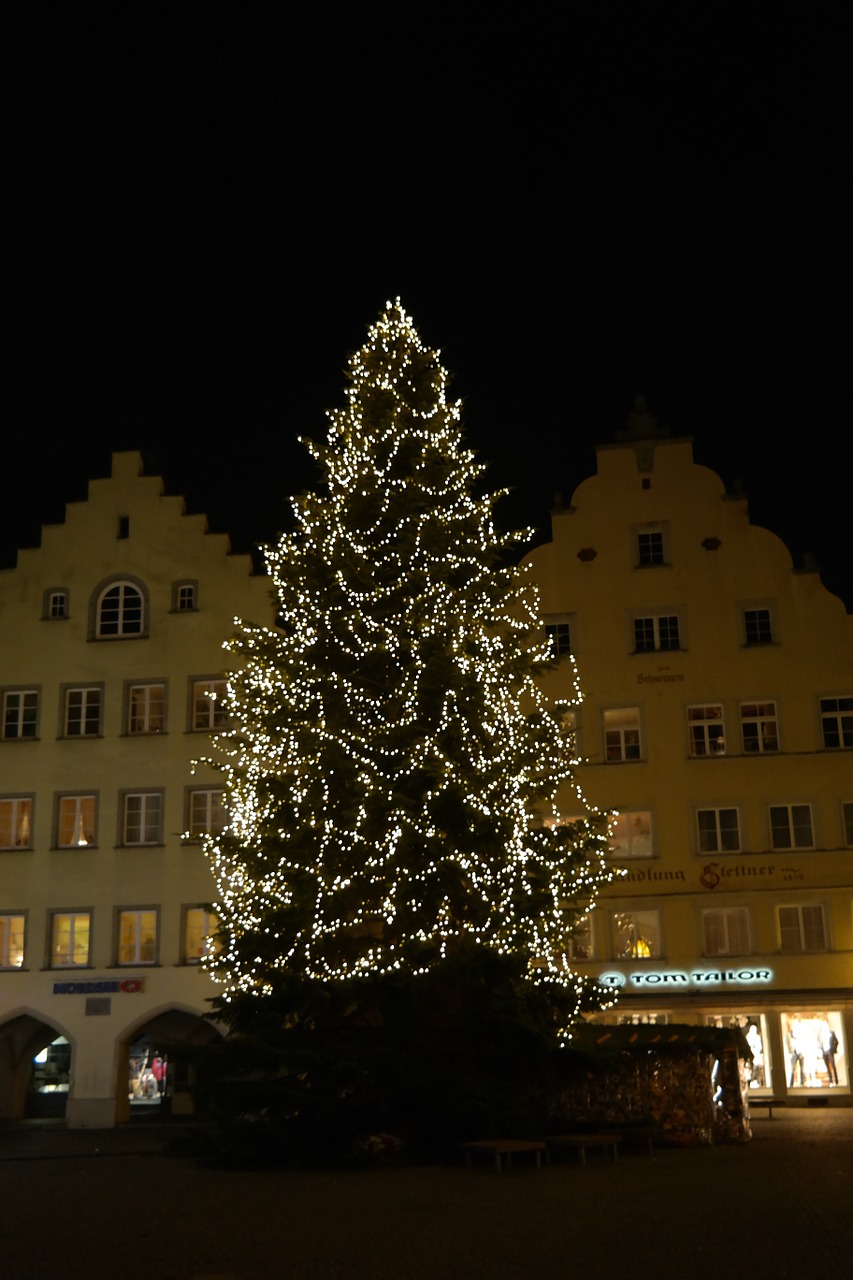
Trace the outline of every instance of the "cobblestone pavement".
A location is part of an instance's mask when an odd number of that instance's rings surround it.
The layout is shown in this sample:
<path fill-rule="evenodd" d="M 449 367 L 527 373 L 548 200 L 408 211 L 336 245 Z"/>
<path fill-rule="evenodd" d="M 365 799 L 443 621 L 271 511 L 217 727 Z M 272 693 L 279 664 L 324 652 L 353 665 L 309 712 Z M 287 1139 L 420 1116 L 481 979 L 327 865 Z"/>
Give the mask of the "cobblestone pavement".
<path fill-rule="evenodd" d="M 788 1109 L 753 1120 L 753 1141 L 741 1146 L 625 1152 L 614 1165 L 591 1153 L 585 1169 L 569 1154 L 540 1172 L 520 1162 L 499 1177 L 488 1162 L 474 1167 L 388 1168 L 355 1173 L 237 1172 L 204 1168 L 163 1152 L 163 1131 L 132 1129 L 110 1132 L 19 1126 L 0 1130 L 0 1266 L 10 1280 L 246 1280 L 423 1280 L 548 1277 L 720 1280 L 723 1275 L 754 1280 L 850 1275 L 853 1265 L 853 1109 Z"/>

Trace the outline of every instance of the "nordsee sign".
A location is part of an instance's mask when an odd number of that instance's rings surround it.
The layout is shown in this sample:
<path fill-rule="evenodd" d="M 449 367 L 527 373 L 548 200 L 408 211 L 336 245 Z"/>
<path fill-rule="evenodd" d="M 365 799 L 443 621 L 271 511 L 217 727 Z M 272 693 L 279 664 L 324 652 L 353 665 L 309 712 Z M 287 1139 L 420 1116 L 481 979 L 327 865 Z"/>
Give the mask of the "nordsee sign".
<path fill-rule="evenodd" d="M 601 984 L 612 987 L 623 987 L 627 984 L 636 987 L 649 987 L 666 986 L 671 987 L 727 985 L 742 986 L 771 983 L 773 978 L 773 970 L 764 968 L 756 969 L 743 968 L 726 970 L 659 971 L 653 970 L 635 972 L 627 975 L 617 971 L 602 973 L 598 979 Z"/>

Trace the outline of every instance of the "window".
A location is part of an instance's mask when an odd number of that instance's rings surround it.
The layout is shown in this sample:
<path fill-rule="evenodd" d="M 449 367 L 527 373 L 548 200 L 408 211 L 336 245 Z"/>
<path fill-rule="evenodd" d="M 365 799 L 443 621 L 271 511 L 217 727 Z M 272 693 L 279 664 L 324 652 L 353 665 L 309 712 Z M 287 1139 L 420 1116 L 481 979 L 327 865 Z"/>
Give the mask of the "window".
<path fill-rule="evenodd" d="M 739 824 L 739 816 L 737 808 L 718 808 L 716 809 L 701 809 L 697 813 L 699 847 L 700 853 L 719 853 L 736 852 L 740 850 Z"/>
<path fill-rule="evenodd" d="M 194 731 L 202 731 L 219 730 L 227 727 L 228 719 L 224 702 L 227 692 L 227 682 L 222 679 L 195 680 L 192 686 L 192 727 Z"/>
<path fill-rule="evenodd" d="M 630 912 L 612 912 L 611 917 L 614 958 L 662 958 L 662 953 L 659 914 L 656 910 L 641 910 Z"/>
<path fill-rule="evenodd" d="M 844 841 L 847 846 L 853 847 L 853 802 L 846 802 L 842 804 L 842 814 L 844 837 Z"/>
<path fill-rule="evenodd" d="M 0 969 L 19 969 L 23 967 L 24 961 L 25 917 L 22 913 L 17 915 L 0 915 Z"/>
<path fill-rule="evenodd" d="M 126 846 L 140 846 L 157 845 L 162 843 L 162 792 L 158 791 L 132 792 L 123 794 L 121 843 Z"/>
<path fill-rule="evenodd" d="M 207 954 L 215 950 L 214 935 L 220 925 L 215 915 L 203 907 L 187 907 L 184 913 L 184 959 L 186 964 L 197 964 Z"/>
<path fill-rule="evenodd" d="M 593 956 L 593 950 L 591 924 L 590 918 L 587 916 L 577 923 L 567 944 L 566 955 L 569 960 L 580 961 L 592 960 Z"/>
<path fill-rule="evenodd" d="M 555 615 L 545 616 L 545 629 L 551 654 L 555 659 L 570 655 L 572 651 L 571 622 L 569 615 Z"/>
<path fill-rule="evenodd" d="M 744 703 L 740 704 L 740 714 L 743 751 L 748 754 L 772 753 L 779 750 L 777 715 L 775 701 Z"/>
<path fill-rule="evenodd" d="M 51 945 L 50 968 L 86 967 L 89 963 L 91 920 L 90 912 L 58 912 L 52 916 L 51 931 Z"/>
<path fill-rule="evenodd" d="M 95 844 L 96 796 L 91 794 L 80 795 L 63 795 L 58 798 L 56 838 L 56 848 L 80 848 Z"/>
<path fill-rule="evenodd" d="M 117 936 L 116 961 L 118 965 L 150 965 L 157 962 L 158 916 L 157 909 L 148 909 L 124 909 L 117 913 Z"/>
<path fill-rule="evenodd" d="M 173 583 L 173 610 L 177 612 L 191 612 L 197 610 L 197 583 L 193 580 Z"/>
<path fill-rule="evenodd" d="M 814 847 L 811 806 L 808 804 L 770 806 L 771 847 L 775 850 L 796 849 L 809 849 Z"/>
<path fill-rule="evenodd" d="M 780 1016 L 785 1050 L 788 1088 L 805 1087 L 814 1091 L 848 1084 L 847 1067 L 848 1056 L 842 1049 L 844 1034 L 844 1014 L 838 1009 L 812 1011 L 783 1012 Z"/>
<path fill-rule="evenodd" d="M 98 638 L 121 638 L 141 635 L 144 629 L 145 613 L 143 592 L 133 583 L 122 581 L 105 588 L 101 593 L 97 600 L 95 633 Z"/>
<path fill-rule="evenodd" d="M 664 534 L 660 529 L 651 531 L 640 531 L 637 535 L 637 564 L 641 567 L 665 564 Z"/>
<path fill-rule="evenodd" d="M 32 797 L 24 796 L 0 797 L 0 849 L 31 849 L 32 829 Z"/>
<path fill-rule="evenodd" d="M 726 749 L 724 726 L 723 707 L 718 703 L 687 707 L 688 723 L 689 754 L 693 757 L 704 757 L 724 754 Z"/>
<path fill-rule="evenodd" d="M 726 956 L 747 954 L 750 949 L 749 926 L 749 915 L 747 907 L 730 907 L 704 910 L 702 914 L 703 922 L 704 952 L 706 956 Z"/>
<path fill-rule="evenodd" d="M 127 686 L 127 711 L 126 732 L 131 735 L 160 733 L 165 731 L 165 712 L 166 688 L 164 683 L 146 683 Z"/>
<path fill-rule="evenodd" d="M 679 631 L 679 619 L 677 615 L 661 615 L 657 616 L 634 618 L 634 638 L 635 652 L 640 653 L 678 650 L 680 646 Z"/>
<path fill-rule="evenodd" d="M 224 792 L 222 788 L 214 789 L 194 789 L 188 792 L 188 812 L 187 831 L 190 839 L 198 839 L 204 835 L 217 835 L 221 833 L 227 820 L 224 804 Z"/>
<path fill-rule="evenodd" d="M 755 609 L 745 609 L 743 615 L 745 645 L 750 646 L 769 644 L 773 642 L 771 611 L 765 607 Z"/>
<path fill-rule="evenodd" d="M 606 762 L 635 761 L 641 759 L 640 718 L 639 707 L 604 710 L 603 715 L 605 754 Z"/>
<path fill-rule="evenodd" d="M 780 945 L 780 950 L 785 953 L 796 953 L 812 951 L 826 951 L 827 945 L 823 905 L 798 905 L 781 906 L 777 907 Z"/>
<path fill-rule="evenodd" d="M 45 592 L 44 601 L 44 618 L 48 620 L 64 619 L 69 616 L 68 604 L 69 598 L 68 591 L 62 587 Z"/>
<path fill-rule="evenodd" d="M 66 688 L 64 708 L 64 737 L 98 736 L 101 728 L 101 713 L 102 691 L 100 685 L 81 688 Z"/>
<path fill-rule="evenodd" d="M 8 690 L 3 693 L 3 710 L 2 735 L 4 740 L 36 739 L 38 723 L 38 709 L 39 695 L 37 690 Z"/>
<path fill-rule="evenodd" d="M 843 697 L 821 698 L 820 703 L 821 723 L 823 746 L 828 749 L 853 748 L 853 695 Z"/>
<path fill-rule="evenodd" d="M 619 814 L 614 820 L 612 833 L 610 839 L 611 851 L 619 857 L 628 858 L 650 857 L 653 853 L 652 841 L 651 816 L 649 812 L 627 812 Z"/>

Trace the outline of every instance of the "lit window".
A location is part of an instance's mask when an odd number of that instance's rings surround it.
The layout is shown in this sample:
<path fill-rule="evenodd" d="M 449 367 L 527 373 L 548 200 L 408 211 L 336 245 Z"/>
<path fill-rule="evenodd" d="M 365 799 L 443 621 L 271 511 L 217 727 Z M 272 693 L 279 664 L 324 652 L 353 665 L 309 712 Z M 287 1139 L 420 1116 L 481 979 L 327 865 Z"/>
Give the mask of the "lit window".
<path fill-rule="evenodd" d="M 51 941 L 51 968 L 62 968 L 85 967 L 89 963 L 91 916 L 89 912 L 64 912 L 54 914 L 52 918 Z"/>
<path fill-rule="evenodd" d="M 716 808 L 712 809 L 702 809 L 697 812 L 699 847 L 700 853 L 719 853 L 736 852 L 740 850 L 739 817 L 737 808 Z"/>
<path fill-rule="evenodd" d="M 228 720 L 225 700 L 227 693 L 227 681 L 220 679 L 194 681 L 192 688 L 192 727 L 194 731 L 220 730 L 227 727 Z"/>
<path fill-rule="evenodd" d="M 641 532 L 637 533 L 637 562 L 640 567 L 665 564 L 664 536 L 662 530 Z"/>
<path fill-rule="evenodd" d="M 704 757 L 724 754 L 726 749 L 723 708 L 721 704 L 706 704 L 687 707 L 689 752 L 692 757 Z"/>
<path fill-rule="evenodd" d="M 640 718 L 639 707 L 607 709 L 603 713 L 605 756 L 607 762 L 635 761 L 641 759 Z"/>
<path fill-rule="evenodd" d="M 96 606 L 96 634 L 98 638 L 116 638 L 137 636 L 143 634 L 145 615 L 143 592 L 137 586 L 129 582 L 118 582 L 102 591 Z"/>
<path fill-rule="evenodd" d="M 821 724 L 824 747 L 830 749 L 849 748 L 853 747 L 853 696 L 825 698 L 820 699 Z"/>
<path fill-rule="evenodd" d="M 190 838 L 197 839 L 204 835 L 220 835 L 226 823 L 226 813 L 224 805 L 224 791 L 220 788 L 215 789 L 193 789 L 188 794 L 188 817 L 187 828 Z"/>
<path fill-rule="evenodd" d="M 23 967 L 24 961 L 25 915 L 0 915 L 0 969 L 19 969 Z"/>
<path fill-rule="evenodd" d="M 778 752 L 779 746 L 776 701 L 761 702 L 741 703 L 740 712 L 743 751 L 748 754 Z"/>
<path fill-rule="evenodd" d="M 569 960 L 580 961 L 592 960 L 593 956 L 593 943 L 590 917 L 588 916 L 576 925 L 568 942 L 566 950 L 566 955 Z"/>
<path fill-rule="evenodd" d="M 814 847 L 811 806 L 807 804 L 770 806 L 771 847 L 776 850 L 796 849 L 808 849 Z"/>
<path fill-rule="evenodd" d="M 158 912 L 154 909 L 126 909 L 118 912 L 117 962 L 120 965 L 150 965 L 156 963 L 157 957 Z"/>
<path fill-rule="evenodd" d="M 67 688 L 65 694 L 64 733 L 66 737 L 97 736 L 100 732 L 102 691 L 99 686 L 81 688 Z"/>
<path fill-rule="evenodd" d="M 56 839 L 56 847 L 61 848 L 82 848 L 95 844 L 96 796 L 89 795 L 65 795 L 59 796 Z"/>
<path fill-rule="evenodd" d="M 158 845 L 162 843 L 162 793 L 158 791 L 127 793 L 123 795 L 122 845 L 130 846 Z"/>
<path fill-rule="evenodd" d="M 614 958 L 662 958 L 662 952 L 659 913 L 654 910 L 641 910 L 630 912 L 612 912 L 611 917 Z"/>
<path fill-rule="evenodd" d="M 771 611 L 763 607 L 762 609 L 745 609 L 743 613 L 745 642 L 747 646 L 762 645 L 772 643 L 773 637 Z"/>
<path fill-rule="evenodd" d="M 704 953 L 708 956 L 724 956 L 748 954 L 750 949 L 749 928 L 749 913 L 746 907 L 713 908 L 703 912 Z"/>
<path fill-rule="evenodd" d="M 130 684 L 127 693 L 127 733 L 133 735 L 160 733 L 165 730 L 165 700 L 166 694 L 165 685 L 161 683 Z"/>
<path fill-rule="evenodd" d="M 679 619 L 677 615 L 657 615 L 646 617 L 634 618 L 634 636 L 635 652 L 640 653 L 678 650 L 680 646 L 679 629 Z"/>
<path fill-rule="evenodd" d="M 2 735 L 4 740 L 15 740 L 34 739 L 37 735 L 39 694 L 37 690 L 9 690 L 3 693 L 3 708 Z"/>
<path fill-rule="evenodd" d="M 219 926 L 217 917 L 204 907 L 187 907 L 184 914 L 184 959 L 187 964 L 197 963 L 206 955 L 215 950 L 214 936 Z"/>
<path fill-rule="evenodd" d="M 649 857 L 653 855 L 651 817 L 650 812 L 623 812 L 614 819 L 611 840 L 611 851 L 619 857 L 628 858 L 636 858 Z"/>
<path fill-rule="evenodd" d="M 784 953 L 817 952 L 827 950 L 827 944 L 823 905 L 797 905 L 778 906 L 778 917 L 780 949 Z"/>
<path fill-rule="evenodd" d="M 0 799 L 0 849 L 24 849 L 31 848 L 32 830 L 32 797 L 13 796 Z"/>

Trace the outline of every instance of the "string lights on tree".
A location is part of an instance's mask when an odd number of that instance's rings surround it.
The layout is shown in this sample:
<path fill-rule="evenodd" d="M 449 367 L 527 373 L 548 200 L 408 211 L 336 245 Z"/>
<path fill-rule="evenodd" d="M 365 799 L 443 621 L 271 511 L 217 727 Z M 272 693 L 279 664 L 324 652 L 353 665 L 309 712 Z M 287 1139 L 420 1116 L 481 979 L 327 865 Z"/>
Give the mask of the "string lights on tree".
<path fill-rule="evenodd" d="M 230 816 L 226 831 L 206 844 L 216 884 L 220 947 L 205 961 L 229 1001 L 239 993 L 270 994 L 284 972 L 327 982 L 400 971 L 426 973 L 464 941 L 522 958 L 531 980 L 554 982 L 585 999 L 585 986 L 568 961 L 572 931 L 584 920 L 606 880 L 606 821 L 577 799 L 587 818 L 567 825 L 559 821 L 557 793 L 573 780 L 574 747 L 565 704 L 548 705 L 537 679 L 551 662 L 534 587 L 507 554 L 520 536 L 500 534 L 492 521 L 496 495 L 477 496 L 483 468 L 462 442 L 459 404 L 447 401 L 447 375 L 436 352 L 425 346 L 398 301 L 386 305 L 362 349 L 349 360 L 346 405 L 330 413 L 326 443 L 305 442 L 321 470 L 320 486 L 294 500 L 295 528 L 265 552 L 279 611 L 275 629 L 242 624 L 230 646 L 237 660 L 228 687 L 229 729 L 217 739 Z"/>

